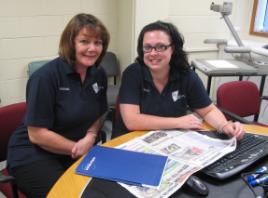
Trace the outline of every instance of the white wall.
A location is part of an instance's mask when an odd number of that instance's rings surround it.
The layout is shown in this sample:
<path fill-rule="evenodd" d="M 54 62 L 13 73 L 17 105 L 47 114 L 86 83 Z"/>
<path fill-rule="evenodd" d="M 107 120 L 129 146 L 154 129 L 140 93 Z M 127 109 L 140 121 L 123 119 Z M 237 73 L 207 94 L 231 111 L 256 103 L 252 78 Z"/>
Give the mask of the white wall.
<path fill-rule="evenodd" d="M 136 42 L 134 35 L 135 27 L 135 19 L 134 15 L 135 11 L 135 7 L 134 4 L 135 0 L 118 0 L 118 11 L 119 15 L 118 20 L 118 37 L 117 44 L 118 48 L 117 49 L 118 53 L 117 55 L 120 61 L 120 64 L 122 68 L 121 70 L 127 66 L 130 62 L 133 62 L 135 54 L 135 50 L 134 46 Z"/>
<path fill-rule="evenodd" d="M 57 56 L 58 46 L 60 34 L 71 17 L 80 12 L 92 13 L 101 19 L 108 28 L 111 34 L 111 39 L 110 50 L 117 52 L 117 36 L 118 7 L 117 0 L 36 0 L 10 0 L 0 0 L 0 86 L 0 97 L 1 101 L 0 105 L 4 105 L 25 100 L 25 87 L 27 80 L 27 64 L 34 60 L 39 60 L 51 58 Z"/>
<path fill-rule="evenodd" d="M 158 20 L 162 20 L 171 22 L 175 24 L 183 35 L 185 39 L 185 50 L 190 53 L 190 58 L 195 56 L 201 53 L 204 58 L 209 57 L 215 57 L 217 53 L 216 46 L 212 45 L 203 44 L 204 39 L 209 38 L 230 38 L 229 33 L 227 27 L 221 19 L 219 13 L 213 13 L 210 9 L 211 0 L 204 0 L 200 1 L 190 0 L 186 1 L 182 0 L 165 0 L 167 1 L 159 0 L 136 0 L 135 3 L 135 40 L 137 40 L 138 35 L 143 26 L 151 22 Z M 145 8 L 153 7 L 153 9 L 147 9 Z M 136 43 L 135 46 L 136 49 Z"/>
<path fill-rule="evenodd" d="M 108 28 L 111 34 L 111 42 L 108 50 L 114 51 L 118 55 L 121 65 L 121 71 L 135 59 L 137 38 L 142 27 L 150 22 L 158 20 L 166 20 L 175 24 L 184 36 L 185 40 L 185 50 L 189 53 L 190 60 L 194 58 L 217 58 L 217 48 L 213 45 L 203 44 L 203 40 L 209 38 L 221 38 L 230 39 L 230 34 L 228 28 L 222 19 L 220 19 L 220 14 L 210 10 L 210 5 L 213 0 L 203 0 L 199 1 L 193 0 L 87 0 L 48 0 L 44 1 L 40 0 L 0 0 L 0 99 L 2 100 L 0 106 L 24 100 L 25 98 L 25 87 L 27 79 L 27 64 L 32 61 L 51 58 L 57 56 L 58 43 L 61 32 L 66 24 L 72 16 L 80 12 L 92 13 L 101 19 Z M 249 38 L 255 40 L 268 40 L 248 35 L 253 0 L 228 0 L 233 2 L 234 6 L 232 15 L 230 17 L 235 26 L 240 27 L 240 34 L 242 38 Z M 216 0 L 213 2 L 222 4 L 223 0 Z M 206 78 L 202 77 L 205 83 Z"/>
<path fill-rule="evenodd" d="M 226 26 L 222 20 L 220 20 L 220 14 L 212 11 L 210 9 L 211 0 L 201 0 L 203 1 L 188 0 L 186 4 L 184 0 L 170 0 L 169 19 L 175 24 L 176 24 L 179 29 L 185 37 L 185 44 L 187 51 L 205 50 L 203 51 L 217 49 L 212 45 L 208 45 L 203 43 L 204 39 L 209 38 L 228 38 L 229 34 Z"/>

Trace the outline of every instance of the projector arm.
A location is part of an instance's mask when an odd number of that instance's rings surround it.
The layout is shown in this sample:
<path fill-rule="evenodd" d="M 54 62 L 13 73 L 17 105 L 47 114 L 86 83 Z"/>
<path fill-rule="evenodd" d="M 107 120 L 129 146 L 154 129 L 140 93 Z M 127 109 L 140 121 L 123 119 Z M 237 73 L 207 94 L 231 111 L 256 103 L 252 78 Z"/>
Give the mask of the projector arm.
<path fill-rule="evenodd" d="M 210 8 L 210 9 L 216 12 L 220 12 L 228 27 L 230 31 L 238 45 L 239 46 L 244 46 L 240 38 L 234 28 L 234 27 L 231 22 L 228 16 L 231 14 L 232 10 L 232 3 L 230 2 L 224 2 L 223 5 L 215 4 L 213 1 L 210 7 Z"/>

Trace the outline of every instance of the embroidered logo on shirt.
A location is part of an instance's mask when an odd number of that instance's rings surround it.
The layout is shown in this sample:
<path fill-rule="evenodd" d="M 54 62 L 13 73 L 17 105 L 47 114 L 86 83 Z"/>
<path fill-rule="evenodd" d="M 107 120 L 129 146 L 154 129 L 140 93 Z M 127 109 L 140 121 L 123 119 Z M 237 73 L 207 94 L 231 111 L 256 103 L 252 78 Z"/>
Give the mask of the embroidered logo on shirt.
<path fill-rule="evenodd" d="M 179 91 L 175 91 L 173 92 L 172 93 L 172 97 L 174 102 L 178 100 L 179 98 Z"/>
<path fill-rule="evenodd" d="M 59 90 L 62 91 L 70 91 L 70 88 L 68 87 L 59 87 Z"/>
<path fill-rule="evenodd" d="M 180 99 L 185 97 L 185 95 L 180 95 L 178 90 L 173 92 L 172 93 L 172 98 L 174 102 L 175 102 Z"/>
<path fill-rule="evenodd" d="M 97 83 L 94 83 L 92 86 L 93 89 L 95 93 L 98 93 L 100 89 Z"/>
<path fill-rule="evenodd" d="M 143 88 L 144 93 L 145 92 L 148 92 L 149 94 L 150 90 L 149 89 Z"/>

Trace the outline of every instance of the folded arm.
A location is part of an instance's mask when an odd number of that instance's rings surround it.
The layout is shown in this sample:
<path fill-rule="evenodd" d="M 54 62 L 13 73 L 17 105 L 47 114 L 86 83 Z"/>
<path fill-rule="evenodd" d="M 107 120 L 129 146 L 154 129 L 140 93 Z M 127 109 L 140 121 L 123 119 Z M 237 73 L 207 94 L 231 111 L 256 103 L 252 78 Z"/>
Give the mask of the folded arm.
<path fill-rule="evenodd" d="M 32 143 L 36 144 L 42 148 L 50 152 L 59 154 L 70 155 L 75 142 L 64 137 L 46 128 L 38 127 L 28 126 L 28 132 L 29 138 Z"/>
<path fill-rule="evenodd" d="M 86 135 L 82 138 L 76 142 L 68 139 L 59 134 L 47 129 L 47 128 L 28 126 L 28 133 L 30 141 L 34 144 L 36 144 L 45 150 L 49 151 L 50 152 L 58 154 L 69 155 L 73 157 L 73 158 L 77 158 L 83 155 L 94 145 L 97 134 L 101 124 L 100 118 L 88 129 Z"/>

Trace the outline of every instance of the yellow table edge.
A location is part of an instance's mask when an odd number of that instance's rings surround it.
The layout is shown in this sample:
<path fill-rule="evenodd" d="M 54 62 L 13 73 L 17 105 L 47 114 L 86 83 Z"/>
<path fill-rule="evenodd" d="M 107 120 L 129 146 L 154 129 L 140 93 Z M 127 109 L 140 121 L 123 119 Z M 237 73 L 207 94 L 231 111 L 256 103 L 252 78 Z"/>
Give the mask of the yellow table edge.
<path fill-rule="evenodd" d="M 47 197 L 50 198 L 57 198 L 61 197 L 68 198 L 78 198 L 86 186 L 90 179 L 89 177 L 75 174 L 75 169 L 82 159 L 82 157 L 72 165 L 58 180 L 50 191 Z M 134 138 L 144 135 L 147 132 L 143 131 L 135 131 L 126 134 L 117 138 L 111 140 L 102 145 L 104 146 L 111 147 L 115 147 Z M 265 127 L 257 125 L 243 125 L 246 131 L 252 133 L 263 135 L 268 135 L 268 127 Z M 212 128 L 206 125 L 207 130 Z"/>

